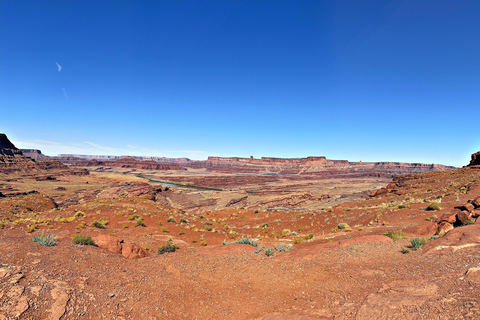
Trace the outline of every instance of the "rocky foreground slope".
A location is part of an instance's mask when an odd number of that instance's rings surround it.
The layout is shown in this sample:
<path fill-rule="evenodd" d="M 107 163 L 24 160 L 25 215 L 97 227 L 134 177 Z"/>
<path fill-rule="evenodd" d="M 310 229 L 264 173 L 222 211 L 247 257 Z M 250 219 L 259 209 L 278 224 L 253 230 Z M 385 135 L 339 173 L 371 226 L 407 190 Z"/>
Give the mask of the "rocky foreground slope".
<path fill-rule="evenodd" d="M 0 319 L 304 319 L 478 319 L 480 315 L 480 223 L 477 212 L 480 208 L 480 171 L 474 165 L 460 169 L 416 174 L 397 178 L 389 188 L 364 200 L 349 202 L 330 208 L 307 211 L 288 211 L 241 209 L 206 210 L 198 213 L 190 213 L 171 206 L 168 197 L 177 192 L 174 187 L 168 190 L 135 177 L 97 173 L 86 176 L 65 176 L 58 180 L 36 181 L 35 175 L 24 177 L 11 173 L 0 177 L 0 183 L 21 189 L 35 184 L 42 192 L 0 199 Z M 73 244 L 72 239 L 79 234 L 92 237 L 97 246 Z M 37 239 L 48 236 L 56 240 L 53 246 L 45 246 Z M 450 228 L 441 228 L 451 217 L 453 212 L 455 219 Z M 158 249 L 170 247 L 169 253 L 158 254 Z"/>

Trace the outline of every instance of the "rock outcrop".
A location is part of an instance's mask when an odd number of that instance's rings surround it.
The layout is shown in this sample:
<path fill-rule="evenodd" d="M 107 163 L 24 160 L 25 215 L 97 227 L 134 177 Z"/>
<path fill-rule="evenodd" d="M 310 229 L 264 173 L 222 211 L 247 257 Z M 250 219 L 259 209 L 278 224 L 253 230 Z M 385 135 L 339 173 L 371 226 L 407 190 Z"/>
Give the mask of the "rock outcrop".
<path fill-rule="evenodd" d="M 59 174 L 65 174 L 84 175 L 89 173 L 86 170 L 70 169 L 65 165 L 57 161 L 37 161 L 25 155 L 9 140 L 5 134 L 0 134 L 0 173 L 8 174 L 17 172 L 24 173 L 37 173 L 46 171 L 57 170 L 63 171 Z"/>
<path fill-rule="evenodd" d="M 98 247 L 114 253 L 118 253 L 128 259 L 137 259 L 142 258 L 148 256 L 145 250 L 139 246 L 133 243 L 124 242 L 124 240 L 118 237 L 106 235 L 99 235 L 94 239 L 96 244 Z"/>
<path fill-rule="evenodd" d="M 469 166 L 480 166 L 480 151 L 478 152 L 477 152 L 471 155 L 471 160 L 469 164 Z"/>
<path fill-rule="evenodd" d="M 88 161 L 78 162 L 74 164 L 75 166 L 90 167 L 111 167 L 128 168 L 148 170 L 176 170 L 178 171 L 187 170 L 186 168 L 182 167 L 177 164 L 164 164 L 153 161 L 138 161 L 130 157 L 127 157 L 116 160 L 105 161 L 93 160 Z"/>
<path fill-rule="evenodd" d="M 20 150 L 23 154 L 24 155 L 29 157 L 35 160 L 36 161 L 49 161 L 50 159 L 50 157 L 43 154 L 42 154 L 41 150 L 35 149 L 20 149 Z"/>

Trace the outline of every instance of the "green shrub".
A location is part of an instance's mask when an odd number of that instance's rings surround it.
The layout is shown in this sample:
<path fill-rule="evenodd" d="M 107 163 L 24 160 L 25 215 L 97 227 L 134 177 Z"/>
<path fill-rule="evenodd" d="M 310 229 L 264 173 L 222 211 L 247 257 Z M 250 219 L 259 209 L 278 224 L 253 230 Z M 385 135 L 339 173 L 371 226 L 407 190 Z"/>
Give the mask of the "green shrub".
<path fill-rule="evenodd" d="M 31 240 L 40 244 L 40 245 L 47 246 L 54 246 L 56 243 L 57 238 L 53 235 L 45 235 L 42 231 L 42 234 L 34 236 Z"/>
<path fill-rule="evenodd" d="M 72 244 L 86 245 L 90 245 L 95 246 L 95 243 L 93 239 L 89 236 L 88 236 L 81 234 L 77 234 L 72 240 Z"/>
<path fill-rule="evenodd" d="M 258 247 L 257 241 L 253 239 L 248 237 L 243 237 L 235 241 L 231 242 L 225 242 L 224 240 L 223 245 L 241 244 L 245 244 L 250 245 L 256 247 Z"/>
<path fill-rule="evenodd" d="M 75 213 L 74 217 L 76 218 L 79 217 L 85 217 L 85 213 L 82 211 L 77 211 L 79 212 Z"/>
<path fill-rule="evenodd" d="M 97 220 L 93 222 L 89 225 L 92 227 L 103 229 L 107 228 L 106 227 L 104 223 L 101 222 L 103 221 Z"/>
<path fill-rule="evenodd" d="M 170 217 L 167 219 L 167 222 L 173 223 L 177 223 L 175 219 L 176 218 Z"/>
<path fill-rule="evenodd" d="M 470 225 L 475 223 L 476 222 L 472 220 L 468 220 L 463 224 L 466 225 Z"/>
<path fill-rule="evenodd" d="M 409 253 L 411 251 L 409 249 L 405 248 L 402 247 L 401 250 L 402 253 L 405 254 Z"/>
<path fill-rule="evenodd" d="M 311 233 L 305 236 L 305 240 L 309 240 L 313 238 L 315 236 L 313 235 L 315 234 Z"/>
<path fill-rule="evenodd" d="M 162 232 L 168 233 L 169 232 L 168 228 L 164 227 L 162 227 L 160 228 Z"/>
<path fill-rule="evenodd" d="M 410 240 L 412 247 L 416 250 L 417 250 L 421 247 L 427 243 L 427 239 L 425 238 L 421 238 L 415 237 L 417 238 L 413 238 Z"/>
<path fill-rule="evenodd" d="M 264 250 L 266 256 L 272 256 L 274 253 L 274 248 L 270 248 L 270 247 Z"/>
<path fill-rule="evenodd" d="M 433 202 L 429 204 L 425 210 L 428 211 L 434 211 L 441 210 L 441 204 L 437 202 Z"/>
<path fill-rule="evenodd" d="M 38 224 L 33 224 L 35 225 L 32 225 L 26 229 L 26 231 L 27 233 L 31 233 L 37 229 L 38 228 Z"/>
<path fill-rule="evenodd" d="M 144 222 L 142 217 L 138 218 L 140 219 L 137 219 L 135 226 L 136 227 L 141 226 L 145 227 L 146 226 Z"/>
<path fill-rule="evenodd" d="M 291 250 L 293 246 L 291 244 L 287 245 L 286 245 L 282 243 L 283 244 L 277 245 L 279 246 L 275 248 L 275 249 L 280 252 L 287 252 Z"/>
<path fill-rule="evenodd" d="M 407 207 L 405 205 L 401 204 L 402 205 L 398 205 L 398 209 L 404 209 Z"/>
<path fill-rule="evenodd" d="M 300 238 L 295 238 L 294 243 L 295 244 L 300 244 L 302 241 L 302 239 Z"/>
<path fill-rule="evenodd" d="M 339 223 L 337 226 L 338 229 L 340 230 L 344 229 L 343 230 L 347 232 L 352 231 L 352 228 L 346 223 Z"/>
<path fill-rule="evenodd" d="M 137 219 L 141 218 L 141 216 L 137 214 L 132 214 L 134 215 L 130 215 L 128 218 L 128 220 L 137 220 Z"/>
<path fill-rule="evenodd" d="M 167 242 L 167 244 L 158 249 L 158 253 L 159 255 L 167 252 L 175 252 L 179 247 L 173 243 L 173 242 L 170 238 Z"/>
<path fill-rule="evenodd" d="M 390 231 L 383 234 L 383 235 L 388 237 L 392 239 L 395 242 L 401 239 L 402 239 L 406 238 L 406 234 L 404 232 L 400 231 L 396 230 L 398 231 Z"/>

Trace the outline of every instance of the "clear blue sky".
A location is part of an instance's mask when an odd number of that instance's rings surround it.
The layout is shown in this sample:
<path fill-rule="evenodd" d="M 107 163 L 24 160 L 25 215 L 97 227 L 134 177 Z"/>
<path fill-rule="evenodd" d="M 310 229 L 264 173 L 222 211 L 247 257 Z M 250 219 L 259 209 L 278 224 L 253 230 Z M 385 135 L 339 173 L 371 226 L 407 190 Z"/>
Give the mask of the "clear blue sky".
<path fill-rule="evenodd" d="M 229 1 L 43 1 L 1 0 L 0 5 L 0 129 L 19 147 L 40 148 L 45 154 L 72 153 L 126 155 L 150 155 L 204 159 L 209 155 L 299 157 L 323 155 L 330 159 L 439 163 L 461 166 L 467 164 L 471 153 L 480 150 L 480 40 L 480 1 Z"/>

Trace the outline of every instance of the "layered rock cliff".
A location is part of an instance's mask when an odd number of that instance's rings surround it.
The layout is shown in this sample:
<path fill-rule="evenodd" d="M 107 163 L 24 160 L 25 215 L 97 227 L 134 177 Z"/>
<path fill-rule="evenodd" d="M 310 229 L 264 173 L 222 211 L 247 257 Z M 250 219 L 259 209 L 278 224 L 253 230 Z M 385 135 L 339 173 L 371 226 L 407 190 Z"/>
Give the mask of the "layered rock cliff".
<path fill-rule="evenodd" d="M 116 160 L 102 161 L 97 160 L 83 161 L 77 162 L 74 164 L 75 166 L 90 167 L 94 167 L 105 166 L 109 167 L 130 168 L 148 170 L 176 170 L 178 171 L 183 170 L 187 170 L 186 168 L 182 167 L 177 164 L 167 163 L 164 164 L 153 161 L 137 161 L 131 157 L 127 157 Z"/>
<path fill-rule="evenodd" d="M 61 170 L 63 174 L 70 174 L 81 175 L 88 174 L 88 171 L 84 170 L 74 169 L 75 170 L 70 169 L 65 165 L 58 161 L 37 161 L 25 155 L 9 140 L 5 134 L 0 134 L 0 173 L 6 174 L 15 173 L 25 173 L 40 172 L 55 170 Z"/>

